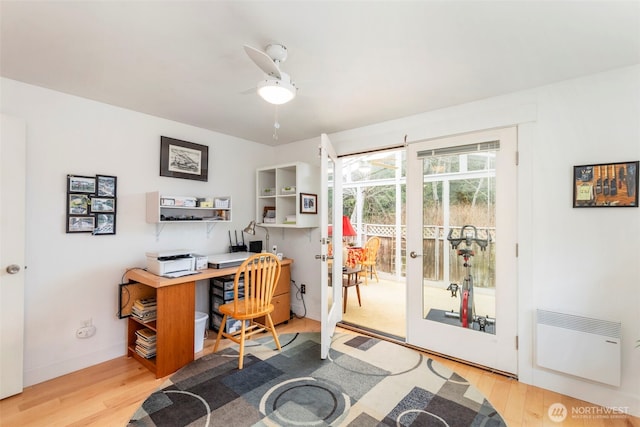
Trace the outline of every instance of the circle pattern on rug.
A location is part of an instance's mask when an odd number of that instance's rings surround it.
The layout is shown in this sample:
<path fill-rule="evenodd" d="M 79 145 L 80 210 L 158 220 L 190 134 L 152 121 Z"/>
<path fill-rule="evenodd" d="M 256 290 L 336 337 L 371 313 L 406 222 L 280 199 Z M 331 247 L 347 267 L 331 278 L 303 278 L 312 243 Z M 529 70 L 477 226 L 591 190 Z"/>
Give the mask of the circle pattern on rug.
<path fill-rule="evenodd" d="M 341 362 L 339 357 L 337 358 L 333 356 L 338 353 L 334 348 L 330 348 L 328 359 L 345 370 L 364 375 L 385 377 L 390 376 L 397 376 L 405 374 L 419 368 L 425 358 L 421 353 L 416 351 L 407 349 L 403 347 L 380 339 L 369 337 L 357 337 L 365 339 L 365 348 L 375 345 L 379 345 L 388 346 L 390 350 L 394 352 L 400 351 L 407 352 L 404 354 L 410 354 L 413 360 L 405 364 L 400 363 L 398 358 L 395 359 L 396 361 L 395 365 L 396 371 L 387 371 L 376 373 L 364 368 L 361 369 L 356 366 L 350 366 Z M 338 337 L 343 344 L 347 344 L 345 341 L 353 340 L 353 337 L 345 336 Z"/>
<path fill-rule="evenodd" d="M 260 412 L 274 421 L 290 425 L 330 425 L 339 421 L 346 416 L 350 408 L 350 397 L 334 386 L 312 377 L 302 377 L 288 380 L 274 386 L 265 393 L 260 402 Z"/>

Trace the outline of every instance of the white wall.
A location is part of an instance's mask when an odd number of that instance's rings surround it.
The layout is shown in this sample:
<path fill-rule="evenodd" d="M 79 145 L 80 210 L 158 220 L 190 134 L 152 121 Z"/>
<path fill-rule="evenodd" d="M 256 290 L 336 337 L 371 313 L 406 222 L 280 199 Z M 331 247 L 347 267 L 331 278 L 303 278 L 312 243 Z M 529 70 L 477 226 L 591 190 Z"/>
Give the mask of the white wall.
<path fill-rule="evenodd" d="M 640 65 L 529 90 L 330 135 L 332 142 L 340 155 L 402 143 L 406 134 L 408 142 L 504 126 L 517 125 L 520 156 L 518 180 L 519 299 L 519 377 L 521 381 L 606 406 L 625 407 L 635 415 L 640 415 L 640 349 L 634 349 L 640 334 L 640 208 L 572 209 L 572 167 L 575 165 L 640 160 Z M 622 322 L 622 385 L 618 388 L 588 381 L 540 368 L 535 363 L 534 312 L 537 307 Z M 318 141 L 313 140 L 276 148 L 279 158 L 315 152 Z M 319 319 L 319 289 L 309 285 L 307 299 L 315 305 L 309 316 Z M 318 236 L 314 236 L 310 254 L 319 252 Z M 317 267 L 310 262 L 307 267 L 310 274 L 316 274 Z"/>
<path fill-rule="evenodd" d="M 255 202 L 255 168 L 271 162 L 274 148 L 244 140 L 13 81 L 2 78 L 1 106 L 3 113 L 25 118 L 27 126 L 27 269 L 25 273 L 25 385 L 30 385 L 125 354 L 126 321 L 118 319 L 118 285 L 127 267 L 145 267 L 145 252 L 165 249 L 188 248 L 204 254 L 227 252 L 229 230 L 242 230 L 253 217 Z M 65 233 L 66 174 L 89 175 L 104 174 L 117 176 L 117 234 L 113 236 L 96 236 Z M 228 195 L 232 196 L 233 222 L 216 224 L 207 239 L 205 224 L 167 224 L 156 242 L 155 226 L 145 222 L 145 194 L 149 191 L 160 191 L 165 194 L 201 196 Z M 203 182 L 159 176 L 160 135 L 177 138 L 209 146 L 209 181 Z M 94 337 L 82 340 L 75 337 L 75 331 L 86 319 L 92 319 L 98 331 Z M 208 306 L 206 281 L 201 281 L 197 289 L 197 309 L 205 312 Z"/>

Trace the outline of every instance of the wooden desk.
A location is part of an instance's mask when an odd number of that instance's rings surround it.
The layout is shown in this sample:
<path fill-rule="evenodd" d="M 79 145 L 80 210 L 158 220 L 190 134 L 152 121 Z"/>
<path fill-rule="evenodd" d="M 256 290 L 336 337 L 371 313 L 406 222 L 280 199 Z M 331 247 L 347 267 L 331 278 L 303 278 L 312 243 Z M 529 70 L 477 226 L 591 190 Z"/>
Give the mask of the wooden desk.
<path fill-rule="evenodd" d="M 130 282 L 138 283 L 153 289 L 147 289 L 147 294 L 155 292 L 157 307 L 157 320 L 145 324 L 132 317 L 128 317 L 127 355 L 137 360 L 159 378 L 169 375 L 194 360 L 195 299 L 195 291 L 196 281 L 236 274 L 237 267 L 201 270 L 199 274 L 175 278 L 167 278 L 158 276 L 141 269 L 133 269 L 126 272 L 124 278 Z M 135 352 L 136 330 L 147 328 L 156 331 L 156 354 L 154 358 L 146 359 Z M 281 261 L 283 267 L 292 264 L 293 259 L 285 259 Z"/>

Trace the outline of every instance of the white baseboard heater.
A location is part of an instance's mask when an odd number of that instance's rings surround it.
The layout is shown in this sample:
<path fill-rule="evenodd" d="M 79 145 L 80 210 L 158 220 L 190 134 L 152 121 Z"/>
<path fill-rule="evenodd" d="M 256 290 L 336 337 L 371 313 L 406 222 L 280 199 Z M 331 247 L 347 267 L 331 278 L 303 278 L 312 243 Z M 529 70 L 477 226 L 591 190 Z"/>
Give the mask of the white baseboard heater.
<path fill-rule="evenodd" d="M 621 323 L 537 309 L 536 324 L 536 346 L 537 364 L 542 367 L 615 386 L 619 386 L 621 378 Z"/>

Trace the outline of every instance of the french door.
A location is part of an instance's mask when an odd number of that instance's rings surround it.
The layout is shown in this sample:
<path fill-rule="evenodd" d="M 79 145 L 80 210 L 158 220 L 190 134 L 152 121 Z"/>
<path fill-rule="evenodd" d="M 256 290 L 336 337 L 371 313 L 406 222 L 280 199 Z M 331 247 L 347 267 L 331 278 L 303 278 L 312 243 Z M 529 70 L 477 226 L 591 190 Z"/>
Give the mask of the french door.
<path fill-rule="evenodd" d="M 407 343 L 505 372 L 517 374 L 517 305 L 516 210 L 517 170 L 516 165 L 517 133 L 515 128 L 505 128 L 409 144 L 407 151 L 407 234 L 406 242 L 407 288 Z"/>
<path fill-rule="evenodd" d="M 342 320 L 342 250 L 332 250 L 332 244 L 328 234 L 329 224 L 332 224 L 332 238 L 334 242 L 338 242 L 337 248 L 341 248 L 342 236 L 342 220 L 333 220 L 334 218 L 342 219 L 342 182 L 341 161 L 337 156 L 327 135 L 322 133 L 320 150 L 321 162 L 321 191 L 319 199 L 321 238 L 321 253 L 318 257 L 321 262 L 320 276 L 321 292 L 321 359 L 327 358 L 331 342 L 337 323 Z M 331 287 L 330 284 L 338 284 Z"/>

